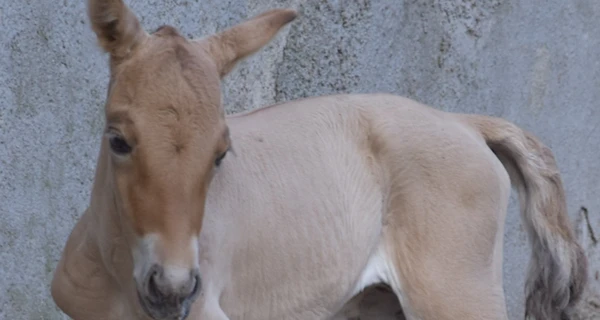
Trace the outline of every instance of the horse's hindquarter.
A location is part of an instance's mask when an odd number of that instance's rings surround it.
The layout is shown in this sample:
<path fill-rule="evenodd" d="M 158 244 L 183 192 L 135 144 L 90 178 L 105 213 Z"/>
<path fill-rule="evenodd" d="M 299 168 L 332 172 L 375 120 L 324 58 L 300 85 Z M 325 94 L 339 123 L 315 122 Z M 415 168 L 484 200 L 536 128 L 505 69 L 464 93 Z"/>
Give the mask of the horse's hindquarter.
<path fill-rule="evenodd" d="M 235 154 L 229 157 L 211 185 L 202 237 L 208 245 L 201 248 L 211 258 L 203 266 L 203 279 L 218 278 L 224 288 L 220 305 L 231 319 L 317 319 L 329 316 L 340 308 L 352 294 L 361 272 L 380 240 L 382 209 L 382 191 L 376 172 L 376 165 L 369 153 L 367 133 L 361 126 L 357 111 L 349 108 L 338 113 L 334 105 L 326 109 L 288 114 L 283 110 L 267 110 L 264 114 L 230 121 Z"/>
<path fill-rule="evenodd" d="M 504 309 L 502 294 L 502 240 L 504 220 L 510 189 L 508 173 L 477 131 L 462 124 L 459 116 L 435 110 L 401 98 L 390 97 L 378 108 L 373 108 L 375 133 L 379 142 L 379 157 L 386 172 L 390 193 L 383 231 L 386 250 L 400 282 L 393 290 L 400 295 L 404 310 L 409 318 L 453 319 L 471 319 L 473 310 L 479 310 L 478 319 L 502 318 Z M 403 106 L 394 106 L 394 101 Z"/>

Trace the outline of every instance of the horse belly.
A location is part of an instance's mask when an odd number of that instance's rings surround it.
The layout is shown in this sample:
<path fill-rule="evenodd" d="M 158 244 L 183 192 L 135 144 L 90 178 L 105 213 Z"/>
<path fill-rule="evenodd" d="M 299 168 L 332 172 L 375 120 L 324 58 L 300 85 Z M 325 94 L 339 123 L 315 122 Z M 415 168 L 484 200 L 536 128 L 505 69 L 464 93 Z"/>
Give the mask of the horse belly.
<path fill-rule="evenodd" d="M 289 225 L 295 227 L 296 231 L 280 230 L 281 237 L 275 236 L 273 241 L 262 246 L 263 250 L 253 258 L 240 259 L 236 266 L 245 266 L 245 271 L 236 270 L 231 274 L 234 278 L 229 290 L 224 290 L 223 306 L 231 319 L 328 319 L 341 309 L 346 302 L 351 298 L 366 284 L 374 282 L 379 276 L 381 261 L 377 255 L 373 258 L 379 239 L 381 224 L 375 223 L 370 225 L 358 223 L 354 226 L 336 227 L 323 222 L 319 225 Z"/>
<path fill-rule="evenodd" d="M 303 213 L 292 210 L 286 215 L 271 218 L 270 227 L 249 235 L 246 249 L 239 251 L 233 263 L 231 294 L 236 297 L 231 300 L 232 309 L 244 306 L 243 311 L 239 309 L 241 319 L 326 319 L 341 308 L 345 302 L 353 296 L 362 272 L 380 241 L 381 223 L 380 201 L 361 200 L 359 195 L 348 196 L 356 202 L 331 206 L 323 205 L 321 210 L 314 208 L 301 219 L 292 218 Z"/>

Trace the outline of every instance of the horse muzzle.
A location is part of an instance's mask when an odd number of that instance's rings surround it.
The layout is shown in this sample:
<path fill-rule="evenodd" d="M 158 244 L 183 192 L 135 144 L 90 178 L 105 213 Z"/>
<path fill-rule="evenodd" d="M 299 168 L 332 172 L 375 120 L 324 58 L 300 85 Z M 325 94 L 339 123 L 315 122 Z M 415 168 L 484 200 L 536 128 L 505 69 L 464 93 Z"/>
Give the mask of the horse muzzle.
<path fill-rule="evenodd" d="M 189 277 L 182 279 L 180 276 L 175 282 L 174 278 L 159 265 L 153 265 L 142 282 L 137 285 L 138 297 L 145 312 L 154 320 L 183 320 L 187 318 L 192 304 L 196 299 L 201 288 L 201 279 L 197 269 L 189 270 Z"/>

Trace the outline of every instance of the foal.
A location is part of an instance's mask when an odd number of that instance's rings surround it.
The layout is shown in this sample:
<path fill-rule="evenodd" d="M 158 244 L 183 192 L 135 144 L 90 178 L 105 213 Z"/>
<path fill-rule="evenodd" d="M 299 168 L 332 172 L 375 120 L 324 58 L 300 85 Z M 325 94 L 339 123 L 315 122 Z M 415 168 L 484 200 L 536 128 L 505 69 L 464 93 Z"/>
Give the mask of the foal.
<path fill-rule="evenodd" d="M 303 99 L 226 117 L 220 99 L 220 81 L 240 60 L 266 45 L 278 30 L 296 17 L 294 10 L 272 10 L 215 35 L 188 41 L 168 25 L 149 35 L 121 0 L 89 0 L 89 17 L 101 47 L 110 54 L 110 79 L 105 109 L 106 130 L 102 138 L 90 204 L 70 234 L 52 281 L 52 297 L 61 310 L 74 319 L 188 319 L 209 320 L 246 319 L 340 319 L 352 310 L 355 296 L 371 284 L 386 283 L 394 290 L 408 319 L 507 319 L 502 283 L 502 237 L 511 181 L 519 193 L 523 219 L 533 251 L 526 286 L 526 313 L 539 320 L 566 319 L 586 284 L 586 259 L 569 223 L 561 179 L 551 151 L 532 135 L 501 119 L 481 116 L 446 113 L 404 98 L 386 94 L 329 96 Z M 235 143 L 235 154 L 225 157 Z"/>

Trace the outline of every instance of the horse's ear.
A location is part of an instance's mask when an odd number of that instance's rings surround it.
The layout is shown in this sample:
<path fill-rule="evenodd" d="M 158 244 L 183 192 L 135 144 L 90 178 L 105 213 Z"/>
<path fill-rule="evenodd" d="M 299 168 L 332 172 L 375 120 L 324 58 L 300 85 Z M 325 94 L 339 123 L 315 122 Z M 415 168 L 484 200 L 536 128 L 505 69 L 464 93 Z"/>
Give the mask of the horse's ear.
<path fill-rule="evenodd" d="M 112 56 L 118 58 L 124 58 L 147 34 L 143 29 L 137 18 L 125 4 L 122 0 L 88 0 L 88 14 L 91 23 L 92 29 L 97 35 L 99 45 Z"/>
<path fill-rule="evenodd" d="M 275 9 L 263 13 L 248 20 L 216 34 L 201 40 L 196 41 L 208 50 L 216 65 L 221 77 L 224 76 L 232 70 L 236 63 L 248 56 L 256 52 L 270 41 L 282 27 L 295 19 L 297 15 L 296 11 L 283 9 Z"/>

